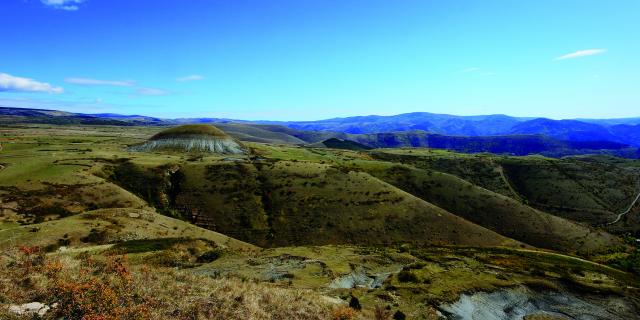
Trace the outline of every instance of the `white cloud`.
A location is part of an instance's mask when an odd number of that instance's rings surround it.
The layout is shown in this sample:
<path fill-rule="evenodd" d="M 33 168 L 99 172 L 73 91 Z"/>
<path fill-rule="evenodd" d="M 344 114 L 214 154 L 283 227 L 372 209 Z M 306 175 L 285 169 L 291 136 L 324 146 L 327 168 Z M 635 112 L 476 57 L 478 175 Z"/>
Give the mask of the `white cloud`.
<path fill-rule="evenodd" d="M 145 87 L 139 87 L 141 88 L 137 88 L 136 93 L 140 95 L 151 96 L 160 96 L 167 95 L 170 93 L 167 91 L 162 89 Z"/>
<path fill-rule="evenodd" d="M 29 78 L 25 78 L 13 76 L 5 73 L 0 73 L 0 92 L 4 91 L 25 92 L 38 92 L 57 93 L 61 93 L 65 90 L 61 87 L 57 87 L 53 86 L 48 83 L 40 82 Z"/>
<path fill-rule="evenodd" d="M 134 91 L 131 93 L 132 95 L 153 96 L 161 96 L 168 95 L 171 93 L 168 91 L 163 89 L 148 87 L 144 87 L 137 85 L 136 81 L 132 80 L 105 80 L 89 78 L 66 78 L 65 82 L 72 84 L 78 85 L 89 86 L 101 86 L 124 87 L 132 87 Z"/>
<path fill-rule="evenodd" d="M 129 80 L 103 80 L 87 78 L 65 78 L 65 82 L 72 84 L 92 86 L 113 86 L 126 87 L 130 87 L 135 85 L 135 81 Z"/>
<path fill-rule="evenodd" d="M 70 11 L 75 11 L 79 9 L 78 5 L 84 2 L 86 0 L 41 0 L 41 2 L 45 5 L 55 9 L 65 10 Z"/>
<path fill-rule="evenodd" d="M 204 77 L 200 75 L 187 75 L 189 76 L 185 76 L 177 78 L 176 81 L 181 82 L 196 81 L 205 79 L 204 78 Z"/>
<path fill-rule="evenodd" d="M 588 56 L 596 55 L 604 53 L 608 50 L 605 49 L 588 49 L 584 50 L 581 50 L 567 54 L 555 58 L 555 60 L 561 60 L 577 58 Z"/>

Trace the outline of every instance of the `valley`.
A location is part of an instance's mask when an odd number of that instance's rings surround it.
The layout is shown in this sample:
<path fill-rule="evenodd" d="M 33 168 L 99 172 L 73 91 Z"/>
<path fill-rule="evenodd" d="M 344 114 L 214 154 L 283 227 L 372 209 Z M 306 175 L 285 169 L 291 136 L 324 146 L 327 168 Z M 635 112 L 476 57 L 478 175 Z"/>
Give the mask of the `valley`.
<path fill-rule="evenodd" d="M 352 149 L 353 144 L 336 143 L 331 146 L 304 146 L 292 139 L 286 143 L 281 136 L 263 136 L 261 142 L 231 129 L 213 135 L 246 149 L 247 153 L 231 154 L 181 151 L 183 145 L 155 150 L 135 150 L 166 127 L 139 126 L 20 124 L 0 128 L 0 245 L 6 253 L 1 260 L 6 267 L 26 262 L 19 248 L 38 248 L 43 261 L 62 261 L 69 282 L 88 260 L 109 264 L 116 257 L 123 257 L 134 282 L 141 281 L 149 269 L 193 298 L 193 306 L 186 301 L 159 305 L 141 314 L 157 318 L 178 314 L 224 319 L 233 310 L 252 312 L 250 318 L 267 319 L 274 314 L 288 314 L 294 318 L 340 319 L 342 312 L 353 318 L 370 319 L 384 313 L 387 318 L 426 319 L 449 318 L 494 303 L 479 295 L 482 305 L 466 305 L 471 293 L 507 292 L 504 308 L 523 299 L 549 307 L 514 309 L 513 314 L 557 316 L 556 299 L 571 299 L 567 313 L 578 320 L 582 311 L 598 319 L 634 319 L 640 306 L 640 267 L 635 240 L 640 233 L 637 181 L 640 167 L 636 161 L 599 155 L 558 158 L 459 153 L 427 148 Z M 2 276 L 39 280 L 35 285 L 7 284 L 0 288 L 1 301 L 23 302 L 59 285 L 42 277 L 45 270 L 35 266 L 28 274 L 18 267 L 8 267 Z M 209 288 L 227 286 L 247 299 L 257 299 L 253 292 L 296 298 L 293 303 L 270 310 L 271 303 L 246 304 L 217 290 L 221 304 L 206 306 L 196 303 L 210 293 L 198 289 L 198 283 L 208 283 Z M 166 300 L 170 293 L 154 286 L 151 291 L 136 289 L 142 300 L 132 309 L 151 304 L 150 294 Z"/>
<path fill-rule="evenodd" d="M 0 264 L 0 320 L 640 320 L 640 106 L 638 43 L 640 1 L 551 0 L 529 1 L 357 1 L 323 0 L 233 1 L 81 0 L 0 0 Z"/>

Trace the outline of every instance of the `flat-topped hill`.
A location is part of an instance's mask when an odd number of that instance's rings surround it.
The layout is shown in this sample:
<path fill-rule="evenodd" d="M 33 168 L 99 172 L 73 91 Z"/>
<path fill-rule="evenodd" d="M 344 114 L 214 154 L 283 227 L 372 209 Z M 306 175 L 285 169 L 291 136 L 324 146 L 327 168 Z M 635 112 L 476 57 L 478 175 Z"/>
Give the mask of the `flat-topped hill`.
<path fill-rule="evenodd" d="M 212 125 L 200 124 L 192 124 L 190 125 L 185 125 L 171 128 L 160 132 L 153 136 L 150 140 L 157 140 L 171 138 L 178 138 L 186 136 L 207 136 L 220 138 L 224 138 L 229 137 L 225 132 Z"/>
<path fill-rule="evenodd" d="M 131 147 L 130 150 L 137 151 L 170 150 L 192 152 L 201 152 L 231 154 L 242 154 L 247 153 L 246 148 L 239 142 L 225 133 L 225 132 L 211 125 L 197 124 L 192 125 L 185 125 L 172 128 L 160 132 L 153 136 L 147 142 Z"/>

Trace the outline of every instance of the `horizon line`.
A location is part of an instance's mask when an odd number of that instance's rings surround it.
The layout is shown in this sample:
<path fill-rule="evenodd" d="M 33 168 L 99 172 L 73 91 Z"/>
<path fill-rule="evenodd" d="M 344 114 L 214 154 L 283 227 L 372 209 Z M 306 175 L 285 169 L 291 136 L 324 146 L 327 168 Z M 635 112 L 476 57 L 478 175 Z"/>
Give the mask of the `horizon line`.
<path fill-rule="evenodd" d="M 208 119 L 231 120 L 249 122 L 312 122 L 361 117 L 391 117 L 412 114 L 425 114 L 466 118 L 473 117 L 503 116 L 516 119 L 525 119 L 529 120 L 538 119 L 545 119 L 561 121 L 562 120 L 575 120 L 579 121 L 584 120 L 623 120 L 640 118 L 640 116 L 618 117 L 603 118 L 591 117 L 559 118 L 540 116 L 516 116 L 500 113 L 478 114 L 463 115 L 444 113 L 437 113 L 425 111 L 416 111 L 385 115 L 376 114 L 362 115 L 356 115 L 340 117 L 324 118 L 312 120 L 281 120 L 255 119 L 251 120 L 247 119 L 223 117 L 207 116 L 173 117 L 166 117 L 141 114 L 131 114 L 112 112 L 88 113 L 77 112 L 60 109 L 30 108 L 32 107 L 12 107 L 0 105 L 0 108 L 13 109 L 20 109 L 44 111 L 50 111 L 67 112 L 72 114 L 89 115 L 109 114 L 114 115 L 131 117 L 135 116 L 153 118 L 164 120 L 200 119 Z"/>

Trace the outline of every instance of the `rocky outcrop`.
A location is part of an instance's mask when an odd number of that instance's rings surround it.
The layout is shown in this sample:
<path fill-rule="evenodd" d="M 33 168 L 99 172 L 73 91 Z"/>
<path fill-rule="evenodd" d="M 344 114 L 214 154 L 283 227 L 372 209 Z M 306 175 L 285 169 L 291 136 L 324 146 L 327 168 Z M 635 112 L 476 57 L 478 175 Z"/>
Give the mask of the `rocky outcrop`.
<path fill-rule="evenodd" d="M 8 309 L 9 313 L 20 316 L 24 316 L 35 317 L 39 318 L 45 315 L 51 308 L 51 307 L 39 302 L 31 302 L 26 304 L 18 305 L 11 305 Z"/>
<path fill-rule="evenodd" d="M 463 294 L 456 303 L 441 305 L 439 309 L 446 319 L 465 320 L 500 320 L 559 319 L 582 320 L 616 320 L 639 319 L 634 306 L 621 297 L 617 296 L 606 297 L 598 296 L 579 296 L 569 292 L 557 291 L 536 291 L 523 286 L 503 289 L 492 292 L 480 292 L 472 294 Z"/>
<path fill-rule="evenodd" d="M 211 153 L 234 154 L 242 154 L 246 153 L 245 148 L 231 138 L 217 138 L 202 136 L 184 136 L 186 137 L 167 138 L 155 140 L 151 140 L 139 145 L 130 147 L 130 150 L 135 151 L 140 151 L 145 152 L 163 149 L 168 149 L 183 150 L 187 152 L 204 152 Z"/>
<path fill-rule="evenodd" d="M 401 270 L 397 270 L 388 272 L 373 273 L 369 272 L 363 268 L 359 268 L 346 275 L 336 278 L 329 284 L 330 288 L 336 289 L 340 288 L 344 289 L 361 288 L 373 289 L 382 287 L 385 280 L 394 273 L 397 273 Z"/>

